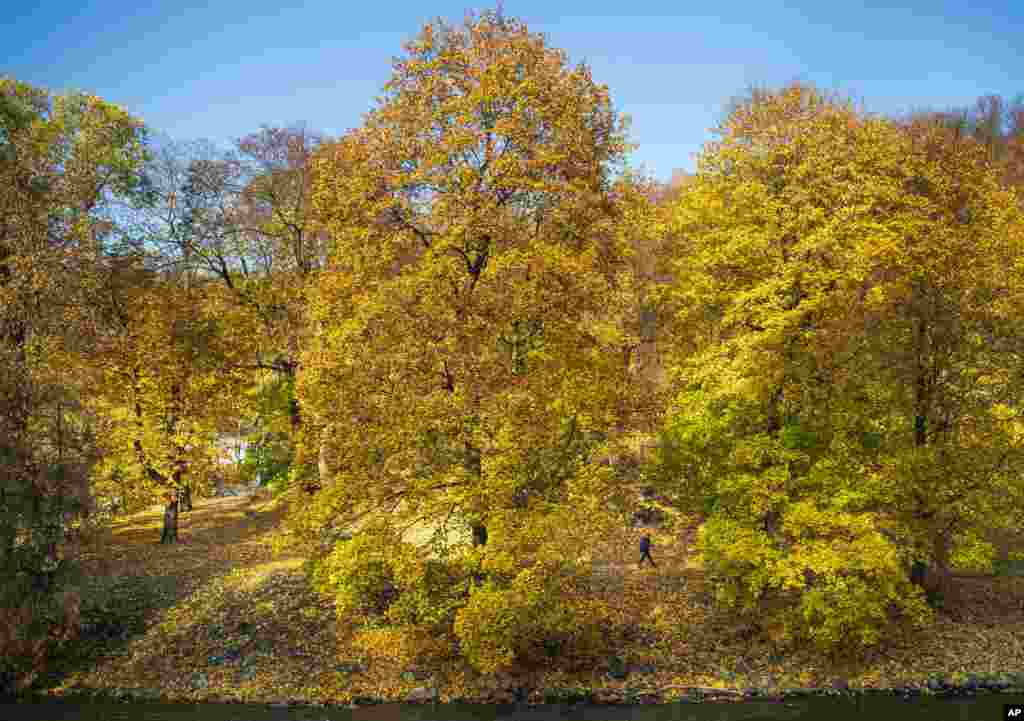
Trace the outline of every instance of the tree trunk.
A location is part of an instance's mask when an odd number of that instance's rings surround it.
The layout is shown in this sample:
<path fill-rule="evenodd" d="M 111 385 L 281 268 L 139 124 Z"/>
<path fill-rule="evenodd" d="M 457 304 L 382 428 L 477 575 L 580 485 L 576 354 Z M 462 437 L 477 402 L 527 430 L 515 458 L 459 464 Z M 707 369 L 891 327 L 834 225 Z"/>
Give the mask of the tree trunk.
<path fill-rule="evenodd" d="M 941 597 L 948 592 L 951 575 L 950 570 L 950 559 L 951 547 L 949 533 L 942 532 L 933 537 L 931 561 L 927 569 L 926 577 L 924 581 L 924 587 L 933 598 L 937 595 Z"/>
<path fill-rule="evenodd" d="M 481 523 L 472 523 L 471 528 L 473 540 L 473 547 L 481 547 L 486 545 L 488 536 L 486 526 Z M 484 573 L 477 572 L 473 574 L 474 584 L 479 587 L 483 584 L 485 577 Z"/>
<path fill-rule="evenodd" d="M 312 495 L 318 492 L 322 486 L 319 476 L 319 457 L 318 461 L 317 474 L 315 478 L 308 476 L 307 459 L 305 444 L 300 441 L 304 423 L 298 398 L 295 395 L 295 380 L 298 364 L 294 361 L 286 361 L 284 373 L 289 380 L 290 397 L 288 403 L 292 445 L 294 450 L 292 462 L 292 467 L 299 470 L 301 488 L 308 494 Z"/>
<path fill-rule="evenodd" d="M 14 509 L 9 507 L 4 489 L 0 487 L 0 566 L 7 574 L 10 564 L 14 558 L 16 531 L 14 520 Z"/>
<path fill-rule="evenodd" d="M 298 399 L 293 396 L 289 401 L 289 416 L 290 422 L 293 432 L 296 436 L 300 430 L 302 425 L 302 421 L 300 407 Z"/>
<path fill-rule="evenodd" d="M 333 428 L 329 425 L 321 431 L 318 453 L 318 474 L 320 485 L 324 484 L 331 474 L 331 470 L 326 439 Z"/>
<path fill-rule="evenodd" d="M 135 420 L 138 432 L 137 437 L 132 441 L 137 460 L 149 479 L 157 484 L 167 486 L 170 481 L 166 477 L 150 464 L 141 441 L 144 431 L 143 415 L 140 398 L 140 370 L 137 365 L 133 370 L 133 382 L 132 387 L 134 403 Z M 178 503 L 176 491 L 171 491 L 165 498 L 166 502 L 161 539 L 161 544 L 173 544 L 177 542 L 178 536 Z M 176 486 L 180 488 L 180 479 L 184 470 L 180 462 L 179 455 L 179 463 L 170 480 Z"/>
<path fill-rule="evenodd" d="M 187 512 L 192 510 L 192 490 L 190 484 L 185 484 L 181 490 L 180 499 L 180 512 Z"/>
<path fill-rule="evenodd" d="M 165 508 L 161 540 L 161 544 L 175 544 L 178 540 L 178 502 L 176 493 L 168 497 L 169 499 Z"/>
<path fill-rule="evenodd" d="M 464 446 L 463 466 L 479 479 L 482 473 L 482 457 L 480 451 L 467 441 Z M 482 520 L 472 520 L 471 525 L 473 548 L 486 546 L 488 536 L 486 525 Z M 473 577 L 477 587 L 483 583 L 484 575 L 476 572 Z"/>
<path fill-rule="evenodd" d="M 486 545 L 488 537 L 486 526 L 481 523 L 473 523 L 471 527 L 473 538 L 473 546 L 477 547 Z"/>
<path fill-rule="evenodd" d="M 772 393 L 769 399 L 767 410 L 766 431 L 769 436 L 777 437 L 782 427 L 780 406 L 783 400 L 783 389 L 780 384 Z M 777 510 L 771 509 L 761 518 L 763 531 L 774 539 L 778 533 L 781 516 Z M 769 458 L 762 465 L 762 471 L 770 468 L 773 461 Z"/>
<path fill-rule="evenodd" d="M 923 588 L 925 581 L 927 569 L 927 565 L 924 561 L 916 560 L 912 562 L 909 571 L 909 579 L 913 584 Z"/>
<path fill-rule="evenodd" d="M 289 419 L 294 443 L 298 442 L 299 433 L 302 427 L 303 421 L 300 403 L 295 393 L 295 384 L 298 366 L 298 362 L 289 357 L 283 364 L 283 373 L 286 377 L 289 391 L 288 409 L 289 413 Z"/>
<path fill-rule="evenodd" d="M 914 448 L 922 448 L 928 444 L 928 417 L 930 409 L 932 388 L 929 382 L 926 361 L 927 345 L 929 341 L 927 323 L 922 319 L 917 322 L 914 391 Z M 930 600 L 934 600 L 936 593 L 943 589 L 948 576 L 948 560 L 949 554 L 947 534 L 940 533 L 932 539 L 931 559 L 927 560 L 914 560 L 909 568 L 909 581 L 926 591 Z M 917 513 L 932 515 L 925 509 L 919 508 Z"/>

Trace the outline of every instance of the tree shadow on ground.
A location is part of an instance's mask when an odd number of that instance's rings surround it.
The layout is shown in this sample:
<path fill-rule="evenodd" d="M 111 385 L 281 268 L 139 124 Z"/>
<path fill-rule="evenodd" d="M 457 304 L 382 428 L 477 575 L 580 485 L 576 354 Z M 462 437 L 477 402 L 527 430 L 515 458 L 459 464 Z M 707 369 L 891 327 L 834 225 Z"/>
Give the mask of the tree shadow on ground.
<path fill-rule="evenodd" d="M 271 554 L 269 545 L 272 533 L 280 522 L 283 510 L 245 496 L 196 500 L 193 510 L 179 516 L 179 544 L 163 545 L 159 543 L 163 508 L 156 506 L 116 520 L 109 527 L 87 539 L 82 548 L 80 571 L 75 579 L 82 598 L 80 635 L 54 656 L 46 672 L 33 684 L 37 689 L 59 687 L 67 678 L 88 671 L 99 659 L 121 658 L 169 612 L 227 574 L 266 566 Z"/>

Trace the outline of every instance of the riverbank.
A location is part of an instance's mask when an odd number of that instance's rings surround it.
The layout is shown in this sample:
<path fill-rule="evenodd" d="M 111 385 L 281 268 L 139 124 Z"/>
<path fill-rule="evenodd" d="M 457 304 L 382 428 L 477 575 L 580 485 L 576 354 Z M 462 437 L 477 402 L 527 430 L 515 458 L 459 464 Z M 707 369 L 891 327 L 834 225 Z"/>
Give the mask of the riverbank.
<path fill-rule="evenodd" d="M 615 609 L 614 632 L 623 641 L 603 666 L 585 672 L 551 669 L 494 678 L 457 666 L 431 668 L 407 666 L 365 656 L 353 648 L 348 628 L 336 620 L 333 603 L 314 594 L 303 579 L 301 556 L 275 556 L 270 546 L 284 512 L 270 501 L 245 496 L 198 500 L 195 510 L 182 516 L 179 547 L 159 546 L 159 508 L 123 518 L 86 550 L 83 584 L 83 635 L 37 684 L 34 691 L 43 695 L 176 702 L 225 702 L 340 706 L 394 701 L 488 703 L 659 703 L 675 701 L 733 701 L 815 695 L 859 694 L 940 695 L 1003 692 L 1024 694 L 1024 577 L 958 577 L 955 592 L 928 633 L 911 639 L 893 639 L 891 646 L 855 663 L 829 665 L 807 654 L 777 655 L 770 642 L 751 639 L 749 631 L 715 614 L 708 603 L 701 570 L 692 555 L 694 528 L 683 518 L 652 531 L 657 569 L 635 567 L 635 532 L 632 528 L 591 552 L 595 578 L 585 593 Z"/>
<path fill-rule="evenodd" d="M 1024 696 L 1024 672 L 982 676 L 967 674 L 963 678 L 931 679 L 925 682 L 890 688 L 870 687 L 854 688 L 838 683 L 829 687 L 759 688 L 750 687 L 741 689 L 678 686 L 625 688 L 617 689 L 570 687 L 527 689 L 520 687 L 500 690 L 477 697 L 450 696 L 442 700 L 441 695 L 412 693 L 407 697 L 355 695 L 347 700 L 339 699 L 314 700 L 297 698 L 271 697 L 261 702 L 273 707 L 352 707 L 397 703 L 564 705 L 586 704 L 597 705 L 649 705 L 667 703 L 731 703 L 761 701 L 784 702 L 797 699 L 820 697 L 893 697 L 908 701 L 918 697 L 953 698 L 993 694 L 1017 697 Z M 113 686 L 108 688 L 79 689 L 27 694 L 17 700 L 28 703 L 55 698 L 92 702 L 231 703 L 254 703 L 236 694 L 218 695 L 205 693 L 199 700 L 192 695 L 167 694 L 158 689 Z"/>

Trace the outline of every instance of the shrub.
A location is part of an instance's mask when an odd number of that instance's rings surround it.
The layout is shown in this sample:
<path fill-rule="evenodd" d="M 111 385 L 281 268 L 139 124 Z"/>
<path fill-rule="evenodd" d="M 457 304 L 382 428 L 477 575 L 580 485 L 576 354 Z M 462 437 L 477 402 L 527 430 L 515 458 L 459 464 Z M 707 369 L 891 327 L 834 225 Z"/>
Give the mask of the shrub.
<path fill-rule="evenodd" d="M 444 561 L 433 559 L 400 559 L 392 565 L 396 585 L 399 590 L 398 598 L 388 611 L 388 619 L 397 625 L 424 626 L 440 633 L 450 633 L 456 612 L 464 605 L 468 596 L 468 580 L 459 568 Z"/>
<path fill-rule="evenodd" d="M 398 589 L 390 561 L 392 551 L 401 551 L 401 542 L 385 528 L 374 528 L 359 532 L 349 540 L 338 542 L 326 556 L 310 564 L 311 578 L 314 588 L 320 592 L 335 597 L 338 617 L 348 620 L 353 616 L 383 616 L 397 597 Z"/>
<path fill-rule="evenodd" d="M 498 673 L 518 664 L 546 663 L 552 655 L 586 657 L 592 657 L 604 650 L 599 613 L 588 615 L 587 611 L 600 611 L 595 608 L 574 605 L 566 600 L 563 583 L 567 575 L 559 569 L 547 568 L 537 565 L 521 571 L 508 588 L 501 588 L 490 582 L 473 590 L 468 602 L 456 615 L 454 630 L 464 655 L 473 666 L 485 673 Z"/>
<path fill-rule="evenodd" d="M 608 609 L 600 604 L 573 601 L 567 593 L 580 569 L 560 559 L 537 562 L 524 570 L 519 562 L 491 548 L 487 564 L 482 563 L 476 548 L 441 559 L 423 557 L 424 549 L 400 540 L 398 533 L 382 524 L 362 529 L 349 539 L 336 541 L 331 551 L 309 565 L 314 588 L 335 598 L 338 616 L 348 622 L 357 621 L 356 643 L 373 655 L 401 663 L 427 659 L 434 661 L 461 655 L 480 671 L 493 672 L 516 663 L 550 663 L 551 656 L 558 656 L 561 662 L 585 661 L 591 663 L 607 648 Z"/>
<path fill-rule="evenodd" d="M 82 531 L 78 522 L 85 507 L 79 490 L 84 486 L 88 470 L 69 474 L 64 466 L 48 466 L 39 471 L 20 461 L 24 458 L 14 449 L 3 445 L 4 437 L 0 432 L 0 483 L 4 484 L 6 493 L 0 492 L 0 650 L 0 691 L 22 688 L 31 682 L 41 668 L 46 656 L 75 635 L 78 627 L 79 599 L 70 582 L 79 571 L 77 563 L 78 539 Z"/>
<path fill-rule="evenodd" d="M 264 485 L 271 495 L 276 497 L 287 491 L 289 487 L 289 483 L 291 467 L 286 465 L 282 470 L 267 478 Z"/>
<path fill-rule="evenodd" d="M 28 686 L 42 669 L 47 655 L 77 635 L 79 627 L 80 598 L 75 590 L 66 589 L 56 593 L 33 593 L 16 599 L 10 596 L 0 599 L 0 616 L 5 620 L 0 625 L 0 693 L 19 690 Z"/>
<path fill-rule="evenodd" d="M 872 515 L 819 510 L 812 502 L 797 502 L 786 511 L 783 523 L 785 534 L 783 541 L 771 538 L 762 529 L 719 516 L 709 519 L 701 529 L 699 541 L 708 575 L 712 578 L 717 603 L 750 618 L 760 618 L 762 627 L 777 629 L 775 641 L 788 642 L 809 641 L 826 653 L 857 652 L 881 642 L 885 634 L 899 623 L 920 629 L 933 617 L 920 589 L 908 581 L 895 545 L 876 530 Z"/>

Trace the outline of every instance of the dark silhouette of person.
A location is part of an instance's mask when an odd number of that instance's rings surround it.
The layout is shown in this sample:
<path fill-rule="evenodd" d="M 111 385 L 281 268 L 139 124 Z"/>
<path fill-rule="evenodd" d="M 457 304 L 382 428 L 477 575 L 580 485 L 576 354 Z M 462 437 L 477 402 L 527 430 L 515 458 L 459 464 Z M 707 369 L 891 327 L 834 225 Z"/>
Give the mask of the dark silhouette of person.
<path fill-rule="evenodd" d="M 641 555 L 638 567 L 642 566 L 644 559 L 650 561 L 652 567 L 657 567 L 650 554 L 651 540 L 649 535 L 645 534 L 640 541 L 640 547 Z"/>

